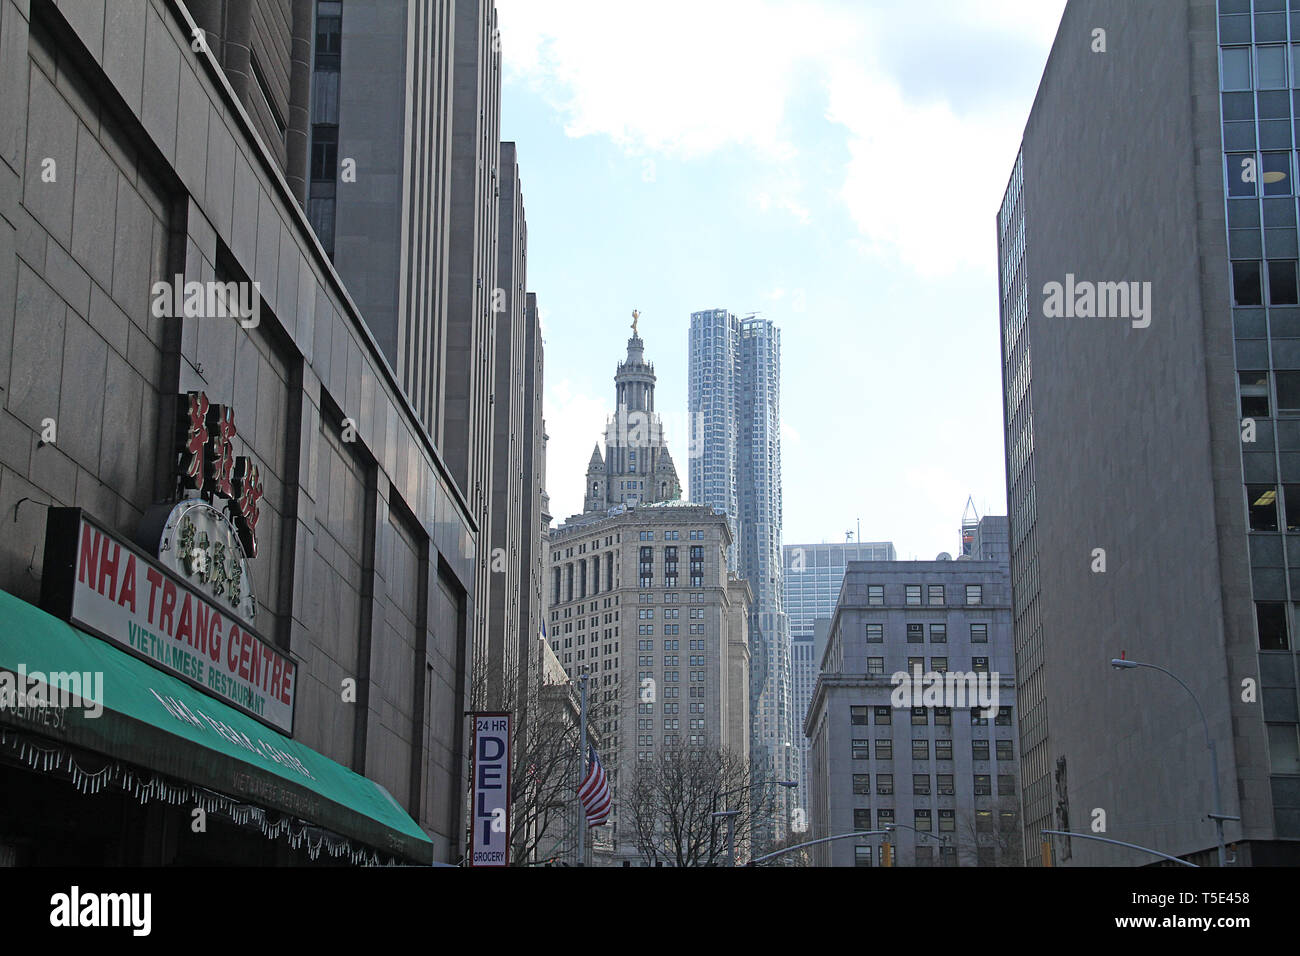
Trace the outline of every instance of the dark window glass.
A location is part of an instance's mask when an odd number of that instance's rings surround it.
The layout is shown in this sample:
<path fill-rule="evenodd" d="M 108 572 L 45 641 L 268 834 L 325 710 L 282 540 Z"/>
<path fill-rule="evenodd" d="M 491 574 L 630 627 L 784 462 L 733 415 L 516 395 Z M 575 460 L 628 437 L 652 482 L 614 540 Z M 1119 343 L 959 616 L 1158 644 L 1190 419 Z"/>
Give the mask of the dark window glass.
<path fill-rule="evenodd" d="M 1293 260 L 1272 260 L 1268 262 L 1269 285 L 1269 301 L 1271 305 L 1297 305 L 1297 262 Z"/>
<path fill-rule="evenodd" d="M 1300 531 L 1300 485 L 1294 484 L 1285 484 L 1283 488 L 1285 505 L 1286 531 L 1291 532 Z"/>
<path fill-rule="evenodd" d="M 1258 115 L 1261 120 L 1279 119 L 1290 120 L 1291 116 L 1290 101 L 1292 96 L 1286 91 L 1268 91 L 1257 94 L 1257 107 Z"/>
<path fill-rule="evenodd" d="M 1256 202 L 1246 200 L 1229 202 L 1228 209 L 1229 226 L 1233 228 L 1259 227 L 1261 223 L 1259 206 Z M 1243 156 L 1248 156 L 1251 154 L 1236 154 Z M 1237 168 L 1240 172 L 1241 168 L 1239 164 Z"/>
<path fill-rule="evenodd" d="M 313 126 L 312 135 L 311 178 L 315 180 L 334 181 L 337 173 L 337 148 L 338 126 L 317 124 Z"/>
<path fill-rule="evenodd" d="M 1255 306 L 1262 305 L 1260 270 L 1260 262 L 1252 260 L 1238 260 L 1232 262 L 1233 289 L 1234 305 L 1239 306 Z"/>
<path fill-rule="evenodd" d="M 1254 120 L 1254 95 L 1250 93 L 1223 93 L 1222 98 L 1223 121 L 1241 121 Z"/>
<path fill-rule="evenodd" d="M 1283 89 L 1287 87 L 1287 69 L 1288 49 L 1282 45 L 1256 46 L 1256 89 Z M 1285 36 L 1285 26 L 1283 32 Z"/>
<path fill-rule="evenodd" d="M 1284 604 L 1272 602 L 1256 602 L 1256 615 L 1260 649 L 1269 650 L 1286 650 L 1289 646 Z"/>
<path fill-rule="evenodd" d="M 1249 525 L 1251 531 L 1277 531 L 1277 515 L 1276 488 L 1271 485 L 1246 485 L 1249 508 Z"/>
<path fill-rule="evenodd" d="M 1241 414 L 1243 418 L 1264 418 L 1269 417 L 1268 373 L 1263 371 L 1239 372 L 1241 400 Z M 1300 400 L 1300 395 L 1296 395 L 1297 400 Z"/>
<path fill-rule="evenodd" d="M 1280 411 L 1295 412 L 1300 410 L 1300 371 L 1280 371 L 1275 373 L 1277 392 L 1278 407 Z"/>

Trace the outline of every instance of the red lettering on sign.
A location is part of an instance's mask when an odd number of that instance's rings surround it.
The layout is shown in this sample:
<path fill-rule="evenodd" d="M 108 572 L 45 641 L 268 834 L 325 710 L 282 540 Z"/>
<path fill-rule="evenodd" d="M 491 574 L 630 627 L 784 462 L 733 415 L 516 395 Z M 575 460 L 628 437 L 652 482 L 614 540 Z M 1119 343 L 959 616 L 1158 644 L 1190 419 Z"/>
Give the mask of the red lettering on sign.
<path fill-rule="evenodd" d="M 280 702 L 287 704 L 290 702 L 290 698 L 295 670 L 295 665 L 290 661 L 286 660 L 284 663 L 284 671 L 281 689 Z"/>
<path fill-rule="evenodd" d="M 230 406 L 214 404 L 208 408 L 207 423 L 209 438 L 207 456 L 208 474 L 213 494 L 226 498 L 232 498 L 231 472 L 234 464 L 232 439 L 237 435 L 233 414 L 233 410 Z"/>
<path fill-rule="evenodd" d="M 192 620 L 191 595 L 185 591 L 181 604 L 180 613 L 174 638 L 179 642 L 183 641 L 192 646 L 194 642 Z"/>
<path fill-rule="evenodd" d="M 130 612 L 134 614 L 136 610 L 136 576 L 137 572 L 135 555 L 128 552 L 128 558 L 126 568 L 123 575 L 119 589 L 118 606 L 129 606 Z"/>
<path fill-rule="evenodd" d="M 243 632 L 241 638 L 238 671 L 240 677 L 248 681 L 249 675 L 249 662 L 251 649 L 251 645 L 253 640 L 247 632 Z"/>
<path fill-rule="evenodd" d="M 227 639 L 227 668 L 229 672 L 234 673 L 237 671 L 238 661 L 238 645 L 241 633 L 237 625 L 233 621 Z"/>
<path fill-rule="evenodd" d="M 214 611 L 211 616 L 209 628 L 209 658 L 215 664 L 220 663 L 223 623 L 224 617 Z"/>
<path fill-rule="evenodd" d="M 97 576 L 99 536 L 89 525 L 83 523 L 79 554 L 78 582 L 94 588 Z"/>
<path fill-rule="evenodd" d="M 180 465 L 182 485 L 202 492 L 204 485 L 204 448 L 208 441 L 206 421 L 209 410 L 209 401 L 204 392 L 188 392 L 181 410 L 180 423 L 181 441 L 181 460 Z"/>
<path fill-rule="evenodd" d="M 283 665 L 282 660 L 277 654 L 273 660 L 270 670 L 271 674 L 270 683 L 270 693 L 273 698 L 278 698 L 280 693 L 280 686 L 282 677 Z"/>
<path fill-rule="evenodd" d="M 260 685 L 262 656 L 259 652 L 261 648 L 255 645 L 250 647 L 251 652 L 250 657 L 248 678 L 255 687 Z"/>
<path fill-rule="evenodd" d="M 263 488 L 259 470 L 248 456 L 240 456 L 236 459 L 235 474 L 233 484 L 235 495 L 232 512 L 236 529 L 245 552 L 249 558 L 257 557 L 257 526 L 260 516 L 259 503 L 263 496 Z"/>
<path fill-rule="evenodd" d="M 159 618 L 159 627 L 170 636 L 173 632 L 173 613 L 176 605 L 177 593 L 175 584 L 170 580 L 165 580 L 163 587 L 163 595 Z"/>
<path fill-rule="evenodd" d="M 94 586 L 97 591 L 113 600 L 116 596 L 116 575 L 121 549 L 120 545 L 103 535 L 101 539 L 98 581 Z"/>
<path fill-rule="evenodd" d="M 195 610 L 195 622 L 194 626 L 195 636 L 195 648 L 201 654 L 208 654 L 210 629 L 213 612 L 204 600 L 196 601 Z"/>
<path fill-rule="evenodd" d="M 158 588 L 163 584 L 163 577 L 161 573 L 154 568 L 150 567 L 146 569 L 146 577 L 150 585 L 150 590 L 148 614 L 147 620 L 150 624 L 154 624 L 155 596 Z"/>

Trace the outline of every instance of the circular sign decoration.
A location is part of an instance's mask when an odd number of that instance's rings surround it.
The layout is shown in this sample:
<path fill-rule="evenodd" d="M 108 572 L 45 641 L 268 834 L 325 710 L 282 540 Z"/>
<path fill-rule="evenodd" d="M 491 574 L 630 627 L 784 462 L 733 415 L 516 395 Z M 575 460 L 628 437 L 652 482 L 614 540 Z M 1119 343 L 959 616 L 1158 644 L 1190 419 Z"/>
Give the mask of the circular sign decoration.
<path fill-rule="evenodd" d="M 250 566 L 237 531 L 225 513 L 201 498 L 189 498 L 176 503 L 167 514 L 156 544 L 156 550 L 160 563 L 183 578 L 207 597 L 250 625 L 254 623 L 257 605 L 252 589 Z"/>

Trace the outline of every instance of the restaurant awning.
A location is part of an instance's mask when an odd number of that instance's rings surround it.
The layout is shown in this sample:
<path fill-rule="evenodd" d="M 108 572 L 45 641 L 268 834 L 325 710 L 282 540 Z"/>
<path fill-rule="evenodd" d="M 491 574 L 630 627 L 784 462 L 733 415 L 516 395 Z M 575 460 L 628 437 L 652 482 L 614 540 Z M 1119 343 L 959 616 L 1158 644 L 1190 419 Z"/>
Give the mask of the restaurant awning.
<path fill-rule="evenodd" d="M 0 589 L 0 670 L 15 675 L 0 685 L 0 691 L 17 683 L 17 675 L 102 674 L 102 684 L 92 680 L 81 692 L 88 698 L 102 686 L 102 714 L 92 716 L 97 707 L 67 709 L 55 727 L 15 708 L 16 700 L 0 700 L 0 724 L 15 726 L 268 809 L 294 817 L 412 863 L 432 863 L 433 843 L 385 788 L 150 665 Z"/>

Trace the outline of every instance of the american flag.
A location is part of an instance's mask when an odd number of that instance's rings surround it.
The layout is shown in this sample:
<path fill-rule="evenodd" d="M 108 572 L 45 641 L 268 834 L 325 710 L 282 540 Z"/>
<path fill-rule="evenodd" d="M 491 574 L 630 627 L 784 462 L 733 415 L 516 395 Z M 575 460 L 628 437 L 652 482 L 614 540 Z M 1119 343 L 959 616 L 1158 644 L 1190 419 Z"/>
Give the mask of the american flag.
<path fill-rule="evenodd" d="M 578 796 L 586 813 L 588 827 L 604 825 L 610 811 L 611 797 L 605 772 L 593 745 L 590 749 L 590 757 L 587 775 L 578 788 Z"/>

